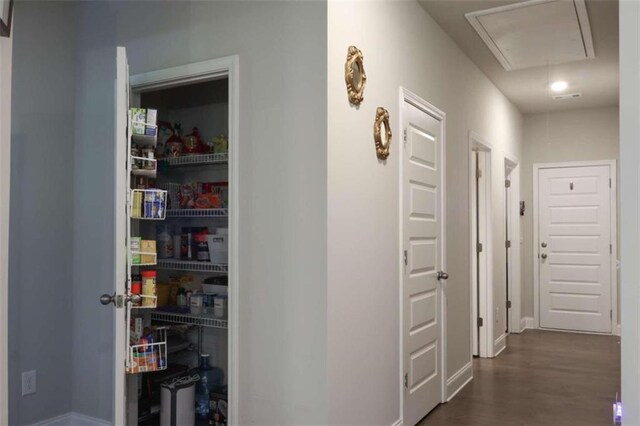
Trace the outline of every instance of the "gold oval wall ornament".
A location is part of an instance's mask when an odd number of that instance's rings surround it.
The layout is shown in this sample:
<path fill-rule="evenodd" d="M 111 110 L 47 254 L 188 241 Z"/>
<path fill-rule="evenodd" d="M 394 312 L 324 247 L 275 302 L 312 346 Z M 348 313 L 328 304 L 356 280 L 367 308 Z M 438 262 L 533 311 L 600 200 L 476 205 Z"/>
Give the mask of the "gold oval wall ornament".
<path fill-rule="evenodd" d="M 356 46 L 349 46 L 348 51 L 347 60 L 345 64 L 345 78 L 349 100 L 353 105 L 359 105 L 363 100 L 363 94 L 367 79 L 363 63 L 363 54 Z"/>
<path fill-rule="evenodd" d="M 384 107 L 377 107 L 376 116 L 374 124 L 374 138 L 377 157 L 382 160 L 387 159 L 390 151 L 390 146 L 392 139 L 392 133 L 389 122 L 389 113 Z"/>

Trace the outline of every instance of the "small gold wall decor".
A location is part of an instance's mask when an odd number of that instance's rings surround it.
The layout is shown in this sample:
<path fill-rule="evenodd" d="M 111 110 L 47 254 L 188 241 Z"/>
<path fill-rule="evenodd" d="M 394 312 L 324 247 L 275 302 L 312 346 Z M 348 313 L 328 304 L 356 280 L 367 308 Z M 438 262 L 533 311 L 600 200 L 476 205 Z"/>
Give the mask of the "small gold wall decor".
<path fill-rule="evenodd" d="M 374 138 L 377 157 L 381 160 L 387 159 L 390 151 L 390 146 L 392 139 L 392 133 L 389 122 L 389 113 L 384 107 L 377 107 L 376 116 L 374 124 Z"/>
<path fill-rule="evenodd" d="M 363 54 L 356 46 L 349 46 L 348 51 L 347 60 L 345 64 L 345 78 L 349 100 L 353 105 L 359 105 L 363 100 L 363 94 L 367 79 L 363 64 Z"/>

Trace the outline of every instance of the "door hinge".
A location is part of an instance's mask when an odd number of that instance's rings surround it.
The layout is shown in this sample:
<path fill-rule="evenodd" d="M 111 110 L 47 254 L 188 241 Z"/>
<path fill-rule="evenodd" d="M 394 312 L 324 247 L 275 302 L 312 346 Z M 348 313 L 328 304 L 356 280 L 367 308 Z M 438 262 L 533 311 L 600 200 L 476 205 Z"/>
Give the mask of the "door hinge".
<path fill-rule="evenodd" d="M 476 251 L 479 253 L 483 252 L 483 247 L 482 243 L 477 243 L 476 247 Z"/>
<path fill-rule="evenodd" d="M 609 244 L 610 252 L 611 255 L 612 253 L 612 244 Z"/>
<path fill-rule="evenodd" d="M 612 321 L 612 310 L 610 310 L 610 318 Z"/>
<path fill-rule="evenodd" d="M 480 168 L 476 168 L 476 179 L 480 179 L 482 176 L 482 170 Z"/>
<path fill-rule="evenodd" d="M 405 373 L 404 378 L 404 387 L 408 389 L 408 373 Z"/>
<path fill-rule="evenodd" d="M 406 128 L 403 132 L 403 139 L 405 143 L 407 140 L 407 131 Z"/>
<path fill-rule="evenodd" d="M 510 240 L 506 240 L 505 243 L 505 248 L 511 248 L 511 242 Z"/>
<path fill-rule="evenodd" d="M 505 179 L 505 186 L 506 188 L 510 188 L 511 182 L 511 181 L 507 179 L 506 181 Z"/>
<path fill-rule="evenodd" d="M 404 255 L 403 255 L 405 267 L 406 266 L 408 265 L 408 259 L 407 250 L 404 250 Z"/>
<path fill-rule="evenodd" d="M 609 178 L 609 188 L 612 188 L 612 180 L 613 179 Z"/>
<path fill-rule="evenodd" d="M 512 304 L 510 300 L 507 300 L 506 303 L 506 308 L 509 309 L 511 308 Z"/>
<path fill-rule="evenodd" d="M 479 317 L 477 319 L 477 325 L 478 327 L 482 327 L 483 325 L 483 318 Z"/>

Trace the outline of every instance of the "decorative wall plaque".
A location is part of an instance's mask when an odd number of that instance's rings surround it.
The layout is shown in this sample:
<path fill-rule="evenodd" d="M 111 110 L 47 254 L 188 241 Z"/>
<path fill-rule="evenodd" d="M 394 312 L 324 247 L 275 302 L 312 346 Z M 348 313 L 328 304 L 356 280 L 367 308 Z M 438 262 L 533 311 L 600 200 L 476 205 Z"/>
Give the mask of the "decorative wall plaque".
<path fill-rule="evenodd" d="M 354 46 L 349 46 L 348 51 L 347 60 L 345 64 L 345 78 L 349 100 L 353 105 L 359 105 L 363 100 L 363 94 L 366 83 L 366 75 L 363 64 L 363 55 L 361 51 Z"/>
<path fill-rule="evenodd" d="M 389 113 L 384 107 L 377 107 L 376 116 L 374 124 L 374 138 L 377 157 L 382 160 L 387 159 L 389 152 L 392 139 L 392 133 L 389 122 Z"/>

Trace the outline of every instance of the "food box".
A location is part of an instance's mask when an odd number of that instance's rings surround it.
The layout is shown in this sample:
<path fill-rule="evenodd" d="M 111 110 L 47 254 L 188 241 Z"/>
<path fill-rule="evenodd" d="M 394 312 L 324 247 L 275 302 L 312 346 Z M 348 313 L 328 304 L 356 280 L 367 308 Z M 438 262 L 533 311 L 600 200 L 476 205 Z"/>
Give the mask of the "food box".
<path fill-rule="evenodd" d="M 140 248 L 141 254 L 141 264 L 155 264 L 157 259 L 156 254 L 156 240 L 142 240 L 140 245 L 141 249 Z"/>
<path fill-rule="evenodd" d="M 157 118 L 157 110 L 153 109 L 137 108 L 131 108 L 130 112 L 132 131 L 132 135 L 157 136 L 157 128 L 156 124 Z"/>
<path fill-rule="evenodd" d="M 141 257 L 139 253 L 140 252 L 141 242 L 141 238 L 139 237 L 132 237 L 131 240 L 130 244 L 132 256 L 131 264 L 134 265 L 139 265 L 141 262 Z"/>

